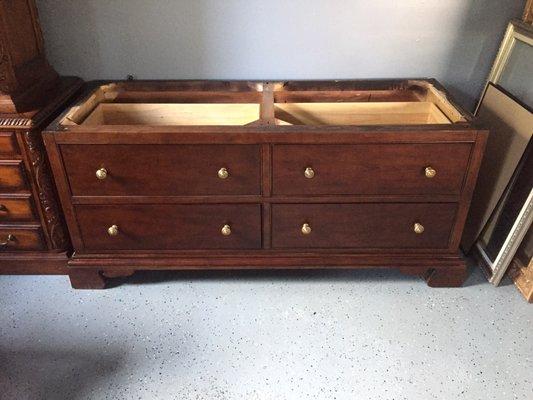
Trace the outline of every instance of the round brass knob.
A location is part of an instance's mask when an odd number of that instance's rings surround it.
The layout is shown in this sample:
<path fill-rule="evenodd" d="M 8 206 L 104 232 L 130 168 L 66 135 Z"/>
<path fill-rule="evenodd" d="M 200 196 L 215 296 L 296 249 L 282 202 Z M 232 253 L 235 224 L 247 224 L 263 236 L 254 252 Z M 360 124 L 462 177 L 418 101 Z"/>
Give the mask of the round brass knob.
<path fill-rule="evenodd" d="M 11 242 L 15 241 L 16 239 L 14 235 L 10 234 L 9 233 L 5 241 L 4 242 L 0 242 L 0 247 L 5 247 Z"/>
<path fill-rule="evenodd" d="M 96 175 L 97 179 L 102 180 L 106 179 L 108 173 L 106 169 L 105 168 L 101 168 L 96 171 Z"/>
<path fill-rule="evenodd" d="M 424 171 L 427 178 L 431 178 L 435 177 L 437 173 L 435 169 L 430 166 L 427 166 Z"/>
<path fill-rule="evenodd" d="M 230 225 L 226 224 L 221 228 L 221 231 L 222 235 L 227 236 L 231 235 L 231 229 Z"/>
<path fill-rule="evenodd" d="M 308 167 L 304 169 L 304 176 L 308 179 L 312 179 L 315 175 L 315 173 L 313 169 L 314 168 Z"/>
<path fill-rule="evenodd" d="M 118 226 L 116 225 L 111 225 L 107 230 L 108 235 L 111 236 L 117 236 L 119 232 Z"/>
<path fill-rule="evenodd" d="M 413 229 L 416 234 L 421 234 L 423 233 L 425 229 L 423 225 L 417 222 L 418 223 L 414 223 Z"/>
<path fill-rule="evenodd" d="M 227 179 L 229 177 L 229 173 L 227 169 L 225 168 L 220 168 L 218 172 L 218 177 L 221 179 Z"/>
<path fill-rule="evenodd" d="M 309 235 L 312 231 L 312 229 L 308 223 L 304 223 L 301 228 L 301 230 L 302 234 L 307 235 Z"/>

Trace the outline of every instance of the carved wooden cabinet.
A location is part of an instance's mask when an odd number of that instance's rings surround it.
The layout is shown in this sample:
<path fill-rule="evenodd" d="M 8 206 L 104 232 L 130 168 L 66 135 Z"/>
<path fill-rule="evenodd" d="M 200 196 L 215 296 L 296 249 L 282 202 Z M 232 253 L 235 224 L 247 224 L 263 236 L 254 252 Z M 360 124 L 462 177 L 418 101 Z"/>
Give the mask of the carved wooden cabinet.
<path fill-rule="evenodd" d="M 488 133 L 474 126 L 470 115 L 451 101 L 443 88 L 434 80 L 388 81 L 298 82 L 139 82 L 93 83 L 85 95 L 46 130 L 45 140 L 75 252 L 69 263 L 71 282 L 77 288 L 104 287 L 104 277 L 126 275 L 141 269 L 351 268 L 374 267 L 398 268 L 405 273 L 423 275 L 431 286 L 460 286 L 467 274 L 458 247 Z"/>
<path fill-rule="evenodd" d="M 60 78 L 46 60 L 34 0 L 1 0 L 0 5 L 0 273 L 61 273 L 66 271 L 67 253 L 71 245 L 63 220 L 41 135 L 41 131 L 63 108 L 82 86 L 79 78 Z"/>

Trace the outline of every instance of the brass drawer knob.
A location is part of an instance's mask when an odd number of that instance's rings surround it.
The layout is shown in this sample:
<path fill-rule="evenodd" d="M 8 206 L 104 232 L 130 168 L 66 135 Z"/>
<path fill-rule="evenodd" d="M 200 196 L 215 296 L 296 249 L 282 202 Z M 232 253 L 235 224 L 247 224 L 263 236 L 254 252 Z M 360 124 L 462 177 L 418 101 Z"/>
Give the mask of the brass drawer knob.
<path fill-rule="evenodd" d="M 304 171 L 304 175 L 307 179 L 311 179 L 314 178 L 315 174 L 315 171 L 310 167 L 306 167 Z"/>
<path fill-rule="evenodd" d="M 101 168 L 96 171 L 96 175 L 97 179 L 102 180 L 106 179 L 108 173 L 106 169 L 105 168 Z"/>
<path fill-rule="evenodd" d="M 221 179 L 227 179 L 229 177 L 229 173 L 227 169 L 227 168 L 222 167 L 224 168 L 220 168 L 218 172 L 218 177 Z"/>
<path fill-rule="evenodd" d="M 7 247 L 10 242 L 14 242 L 16 239 L 14 235 L 10 234 L 9 233 L 5 241 L 4 242 L 0 242 L 0 247 Z"/>
<path fill-rule="evenodd" d="M 435 177 L 437 173 L 435 169 L 430 166 L 427 166 L 424 171 L 427 178 L 433 178 Z"/>
<path fill-rule="evenodd" d="M 221 228 L 221 231 L 222 235 L 227 236 L 231 235 L 232 232 L 231 229 L 230 225 L 226 224 Z"/>
<path fill-rule="evenodd" d="M 421 234 L 423 233 L 425 229 L 423 225 L 417 222 L 418 223 L 414 223 L 413 229 L 416 234 Z"/>
<path fill-rule="evenodd" d="M 304 223 L 301 228 L 301 230 L 302 234 L 307 235 L 309 235 L 312 231 L 312 229 L 308 223 Z"/>
<path fill-rule="evenodd" d="M 108 235 L 111 236 L 117 236 L 119 232 L 118 226 L 116 225 L 111 225 L 107 230 Z"/>

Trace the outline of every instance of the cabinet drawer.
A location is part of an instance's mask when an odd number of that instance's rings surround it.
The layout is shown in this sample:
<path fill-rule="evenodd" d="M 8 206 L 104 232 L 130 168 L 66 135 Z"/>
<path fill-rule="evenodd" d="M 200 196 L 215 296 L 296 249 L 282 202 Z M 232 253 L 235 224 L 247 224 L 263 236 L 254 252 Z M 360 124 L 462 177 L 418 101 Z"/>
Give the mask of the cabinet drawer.
<path fill-rule="evenodd" d="M 4 223 L 7 221 L 31 221 L 36 218 L 34 212 L 33 206 L 30 198 L 20 198 L 4 197 L 0 196 L 0 223 Z"/>
<path fill-rule="evenodd" d="M 20 155 L 19 149 L 16 141 L 16 137 L 14 132 L 0 132 L 0 159 L 8 159 Z"/>
<path fill-rule="evenodd" d="M 251 145 L 64 145 L 61 149 L 67 174 L 72 192 L 74 196 L 176 196 L 209 195 L 252 195 L 260 193 L 261 164 L 260 147 Z M 106 175 L 105 179 L 98 179 L 95 172 L 101 168 L 105 169 Z M 219 173 L 223 167 L 227 170 L 227 177 Z"/>
<path fill-rule="evenodd" d="M 285 145 L 275 146 L 273 152 L 273 193 L 280 195 L 325 195 L 362 194 L 368 195 L 391 194 L 405 195 L 418 194 L 456 194 L 460 193 L 468 164 L 471 144 L 452 143 L 454 144 L 391 144 L 335 145 Z"/>
<path fill-rule="evenodd" d="M 457 205 L 452 203 L 438 204 L 398 204 L 394 203 L 376 204 L 276 204 L 272 206 L 272 242 L 274 248 L 439 248 L 447 248 L 455 217 Z M 422 233 L 415 233 L 415 224 L 420 224 L 416 229 Z"/>
<path fill-rule="evenodd" d="M 261 247 L 261 205 L 251 205 L 233 204 L 231 205 L 155 205 L 77 206 L 76 211 L 83 242 L 87 251 L 96 250 L 161 250 L 184 249 L 257 249 Z M 108 229 L 115 224 L 116 232 L 109 233 Z M 226 229 L 223 234 L 222 229 L 226 225 Z"/>
<path fill-rule="evenodd" d="M 24 176 L 24 171 L 22 161 L 16 162 L 8 162 L 0 163 L 0 192 L 15 192 L 26 189 L 26 184 Z"/>
<path fill-rule="evenodd" d="M 41 250 L 46 249 L 40 228 L 36 227 L 6 226 L 0 226 L 0 253 L 3 251 L 22 251 Z"/>

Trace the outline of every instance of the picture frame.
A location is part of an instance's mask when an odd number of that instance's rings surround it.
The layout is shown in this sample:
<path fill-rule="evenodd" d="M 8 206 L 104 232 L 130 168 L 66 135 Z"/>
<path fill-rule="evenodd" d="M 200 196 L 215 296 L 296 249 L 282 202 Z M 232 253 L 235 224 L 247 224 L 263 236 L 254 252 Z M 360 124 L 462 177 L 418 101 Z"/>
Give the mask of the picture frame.
<path fill-rule="evenodd" d="M 509 24 L 490 72 L 481 97 L 482 100 L 490 83 L 501 86 L 521 101 L 531 106 L 528 102 L 517 93 L 513 93 L 512 88 L 506 87 L 502 82 L 502 78 L 517 47 L 523 45 L 531 46 L 533 49 L 533 26 L 518 20 L 512 20 Z M 474 114 L 477 115 L 481 103 L 481 99 L 477 106 Z"/>
<path fill-rule="evenodd" d="M 475 245 L 475 253 L 489 281 L 496 286 L 500 283 L 505 273 L 512 262 L 518 249 L 533 223 L 533 142 L 530 141 L 514 174 L 506 190 L 494 212 Z"/>

